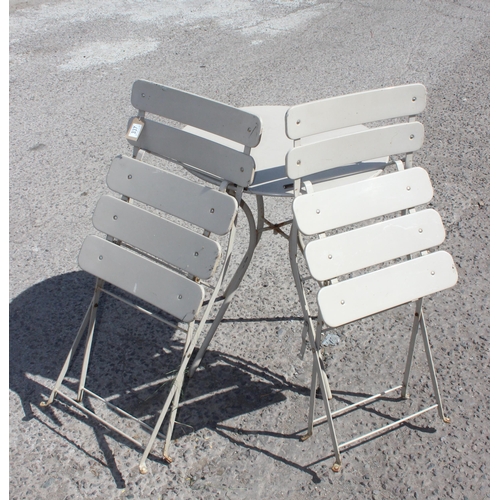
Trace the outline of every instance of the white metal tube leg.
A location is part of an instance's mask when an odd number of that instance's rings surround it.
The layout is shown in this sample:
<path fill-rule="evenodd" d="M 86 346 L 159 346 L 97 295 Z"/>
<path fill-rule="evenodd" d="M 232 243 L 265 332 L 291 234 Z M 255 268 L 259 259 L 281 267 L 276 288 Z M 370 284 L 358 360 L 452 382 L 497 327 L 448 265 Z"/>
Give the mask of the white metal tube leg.
<path fill-rule="evenodd" d="M 252 258 L 257 242 L 257 234 L 254 217 L 248 205 L 242 199 L 241 206 L 247 217 L 249 225 L 249 245 L 246 253 L 228 286 L 224 295 L 224 299 L 212 324 L 206 335 L 200 348 L 191 365 L 189 372 L 189 377 L 192 377 L 194 373 L 199 366 L 208 347 L 214 335 L 216 330 L 232 300 L 235 292 L 245 275 Z"/>
<path fill-rule="evenodd" d="M 256 229 L 257 233 L 257 238 L 256 245 L 259 242 L 263 232 L 265 216 L 264 203 L 262 195 L 256 195 L 257 209 L 257 225 Z"/>
<path fill-rule="evenodd" d="M 311 346 L 313 346 L 313 357 L 314 369 L 316 372 L 316 378 L 319 382 L 321 392 L 325 411 L 326 420 L 330 431 L 335 457 L 335 461 L 332 467 L 333 472 L 339 472 L 341 465 L 341 456 L 333 422 L 332 413 L 330 407 L 328 396 L 330 392 L 330 388 L 327 389 L 326 377 L 321 376 L 322 370 L 319 354 L 316 348 L 316 344 L 313 332 L 314 327 L 311 322 L 309 329 L 309 337 Z M 317 331 L 321 332 L 322 319 L 320 314 L 318 318 Z M 301 439 L 304 440 L 311 436 L 309 432 Z M 310 403 L 310 409 L 314 410 L 314 404 Z M 311 394 L 311 398 L 315 396 L 315 394 Z M 308 419 L 311 420 L 311 414 Z"/>
<path fill-rule="evenodd" d="M 97 278 L 93 300 L 93 306 L 91 310 L 88 328 L 88 331 L 80 378 L 78 392 L 76 400 L 78 402 L 82 402 L 87 374 L 95 327 L 98 303 L 101 292 L 101 288 L 105 285 L 103 279 Z"/>
<path fill-rule="evenodd" d="M 179 389 L 175 394 L 171 409 L 169 425 L 167 430 L 165 442 L 163 455 L 165 460 L 169 463 L 173 461 L 168 453 L 172 435 L 175 424 L 175 419 L 177 414 L 182 387 L 184 379 L 184 373 L 183 371 L 179 384 Z M 189 325 L 188 331 L 186 335 L 186 342 L 184 347 L 183 356 L 183 361 L 188 351 L 190 344 L 192 340 L 192 334 L 194 327 L 194 322 Z"/>
<path fill-rule="evenodd" d="M 151 450 L 168 410 L 177 391 L 181 391 L 182 387 L 182 382 L 191 356 L 195 347 L 201 331 L 205 323 L 209 309 L 207 309 L 198 327 L 183 356 L 179 370 L 173 382 L 171 389 L 155 426 L 153 430 L 140 462 L 139 468 L 141 473 L 146 473 L 147 469 L 145 465 L 146 460 Z"/>
<path fill-rule="evenodd" d="M 300 240 L 300 236 L 296 222 L 294 221 L 290 230 L 289 247 L 289 255 L 291 268 L 304 318 L 304 324 L 306 329 L 310 330 L 310 318 L 311 316 L 309 307 L 306 299 L 303 285 L 300 277 L 300 273 L 298 268 L 297 253 L 300 244 L 302 247 L 302 243 Z M 324 371 L 321 371 L 321 377 L 325 377 L 325 384 L 328 396 L 328 399 L 332 399 L 331 391 Z M 316 348 L 321 361 L 320 348 L 321 336 L 319 339 L 315 340 Z M 305 350 L 305 332 L 303 329 L 302 336 L 303 342 L 301 350 L 302 357 Z M 314 348 L 312 344 L 310 348 Z"/>
<path fill-rule="evenodd" d="M 434 394 L 438 408 L 438 412 L 441 419 L 446 423 L 450 423 L 450 419 L 444 415 L 444 411 L 440 394 L 433 360 L 426 326 L 425 323 L 425 318 L 422 312 L 421 319 L 421 331 L 424 347 L 429 368 L 430 375 L 433 388 Z"/>
<path fill-rule="evenodd" d="M 43 407 L 50 405 L 53 401 L 59 390 L 61 386 L 70 364 L 73 357 L 79 344 L 89 321 L 94 303 L 93 298 L 88 307 L 78 332 L 75 338 L 59 375 L 54 388 L 48 400 L 47 401 L 43 401 L 39 404 Z"/>
<path fill-rule="evenodd" d="M 147 473 L 147 469 L 145 463 L 150 453 L 157 436 L 159 432 L 168 410 L 176 393 L 181 390 L 182 385 L 179 381 L 183 380 L 183 371 L 186 367 L 184 363 L 182 363 L 179 371 L 174 381 L 166 401 L 165 402 L 159 417 L 153 430 L 148 443 L 145 448 L 139 466 L 140 472 L 143 474 Z"/>
<path fill-rule="evenodd" d="M 423 300 L 421 297 L 416 304 L 413 324 L 406 364 L 403 381 L 402 387 L 401 396 L 406 399 L 409 397 L 408 388 L 409 379 L 411 370 L 414 351 L 417 334 L 420 323 L 420 319 L 422 314 L 422 308 Z"/>
<path fill-rule="evenodd" d="M 313 361 L 312 368 L 311 381 L 309 401 L 308 427 L 307 433 L 303 436 L 302 436 L 301 440 L 304 441 L 312 436 L 313 432 L 314 420 L 314 416 L 316 397 L 316 393 L 318 386 L 318 374 Z"/>

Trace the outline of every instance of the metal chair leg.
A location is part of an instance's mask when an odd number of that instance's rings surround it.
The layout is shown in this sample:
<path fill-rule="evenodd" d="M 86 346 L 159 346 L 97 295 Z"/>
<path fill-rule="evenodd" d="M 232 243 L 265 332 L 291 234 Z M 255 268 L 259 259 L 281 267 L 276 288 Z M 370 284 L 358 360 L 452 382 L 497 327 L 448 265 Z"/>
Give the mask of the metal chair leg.
<path fill-rule="evenodd" d="M 416 305 L 413 324 L 406 364 L 402 386 L 401 396 L 406 399 L 409 398 L 408 385 L 412 364 L 415 345 L 417 335 L 421 317 L 423 300 L 421 297 L 417 302 Z"/>
<path fill-rule="evenodd" d="M 332 467 L 333 472 L 339 472 L 341 465 L 341 460 L 340 449 L 336 435 L 328 396 L 331 394 L 330 388 L 326 381 L 326 377 L 322 376 L 323 371 L 314 336 L 312 333 L 313 327 L 311 323 L 309 330 L 309 335 L 311 346 L 313 346 L 313 360 L 314 368 L 313 379 L 314 385 L 311 386 L 311 389 L 316 386 L 316 380 L 319 381 L 325 412 L 325 416 L 329 429 L 335 456 L 335 461 Z M 308 433 L 300 440 L 304 440 L 312 435 L 313 420 L 314 403 L 311 399 L 315 397 L 315 391 L 311 393 L 309 421 Z M 322 320 L 319 316 L 316 330 L 316 334 L 319 335 L 321 331 Z"/>
<path fill-rule="evenodd" d="M 184 371 L 181 378 L 179 384 L 180 388 L 175 394 L 171 409 L 170 418 L 165 441 L 163 455 L 164 459 L 170 464 L 173 460 L 168 454 L 172 436 L 174 427 L 176 422 L 175 421 L 178 410 L 180 397 L 185 376 Z M 190 344 L 192 341 L 192 334 L 194 327 L 194 323 L 192 323 L 189 328 L 186 337 L 186 341 L 183 354 L 183 360 L 188 351 Z"/>
<path fill-rule="evenodd" d="M 438 412 L 441 419 L 446 423 L 450 423 L 450 418 L 445 416 L 444 413 L 442 402 L 439 390 L 436 374 L 429 341 L 427 330 L 423 313 L 422 313 L 420 322 L 421 326 L 421 332 L 428 365 L 435 398 L 438 406 Z"/>
<path fill-rule="evenodd" d="M 199 366 L 208 347 L 223 317 L 233 298 L 234 294 L 241 282 L 247 270 L 250 263 L 257 244 L 257 234 L 254 217 L 248 205 L 242 199 L 241 206 L 248 219 L 250 236 L 248 249 L 246 253 L 228 286 L 224 294 L 224 299 L 212 324 L 205 337 L 201 346 L 198 351 L 196 356 L 191 365 L 188 376 L 192 377 Z"/>
<path fill-rule="evenodd" d="M 71 362 L 86 329 L 90 322 L 91 317 L 95 317 L 95 311 L 97 307 L 100 290 L 104 283 L 101 279 L 97 279 L 93 296 L 85 314 L 79 329 L 58 377 L 55 385 L 48 400 L 40 402 L 40 406 L 45 407 L 51 405 L 60 388 L 68 370 Z"/>
<path fill-rule="evenodd" d="M 90 357 L 95 329 L 98 302 L 102 287 L 104 286 L 104 281 L 101 279 L 97 279 L 94 296 L 93 305 L 90 315 L 87 337 L 82 365 L 78 391 L 76 401 L 80 403 L 82 402 Z"/>
<path fill-rule="evenodd" d="M 306 334 L 305 329 L 310 330 L 311 328 L 310 323 L 311 313 L 306 298 L 298 266 L 297 258 L 299 245 L 302 250 L 303 243 L 300 239 L 296 223 L 294 222 L 290 231 L 289 246 L 289 255 L 291 268 L 304 318 L 304 329 L 302 333 L 302 341 L 301 356 L 303 356 L 305 349 L 305 338 Z M 325 386 L 327 391 L 328 399 L 332 399 L 331 391 L 323 369 L 320 376 L 325 378 Z M 320 345 L 321 339 L 320 336 L 315 339 L 315 350 L 318 351 L 320 362 L 322 362 L 320 352 Z M 314 348 L 312 344 L 310 348 Z"/>

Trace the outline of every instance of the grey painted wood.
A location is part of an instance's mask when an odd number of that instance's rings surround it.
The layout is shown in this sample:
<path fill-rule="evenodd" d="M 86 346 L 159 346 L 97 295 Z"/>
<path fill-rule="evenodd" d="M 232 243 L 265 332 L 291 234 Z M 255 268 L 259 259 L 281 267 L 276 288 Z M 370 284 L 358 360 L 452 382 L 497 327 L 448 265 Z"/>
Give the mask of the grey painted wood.
<path fill-rule="evenodd" d="M 293 210 L 300 231 L 307 235 L 319 234 L 330 229 L 337 228 L 420 205 L 429 202 L 433 195 L 433 189 L 427 172 L 419 167 L 413 168 L 384 175 L 379 177 L 337 187 L 332 189 L 299 196 L 293 201 Z"/>
<path fill-rule="evenodd" d="M 198 284 L 146 258 L 97 236 L 90 235 L 85 240 L 79 255 L 79 264 L 82 269 L 161 309 L 182 321 L 189 322 L 194 319 L 201 306 L 204 296 L 203 288 Z"/>
<path fill-rule="evenodd" d="M 424 137 L 424 129 L 422 124 L 418 122 L 413 122 L 380 127 L 329 139 L 297 147 L 289 151 L 286 158 L 287 175 L 293 180 L 325 170 L 347 165 L 354 163 L 381 157 L 412 152 L 417 150 L 422 146 Z"/>
<path fill-rule="evenodd" d="M 211 277 L 221 256 L 221 249 L 219 244 L 215 241 L 154 214 L 113 197 L 105 195 L 100 199 L 94 212 L 93 219 L 94 226 L 101 231 L 180 268 L 195 276 L 205 279 Z"/>
<path fill-rule="evenodd" d="M 305 247 L 305 254 L 310 272 L 314 279 L 321 281 L 329 280 L 351 272 L 418 252 L 429 249 L 443 242 L 445 237 L 445 232 L 440 215 L 432 208 L 350 231 L 312 241 Z"/>
<path fill-rule="evenodd" d="M 107 176 L 108 186 L 114 191 L 137 200 L 196 225 L 209 231 L 221 235 L 227 233 L 232 226 L 237 210 L 237 201 L 229 195 L 201 185 L 145 163 L 125 156 L 118 156 L 113 161 Z"/>
<path fill-rule="evenodd" d="M 250 113 L 216 101 L 183 91 L 144 80 L 138 80 L 133 84 L 131 100 L 133 106 L 137 109 L 156 114 L 218 135 L 253 148 L 259 143 L 261 134 L 261 123 L 259 117 Z"/>
<path fill-rule="evenodd" d="M 336 327 L 429 295 L 453 286 L 457 281 L 457 272 L 452 257 L 446 252 L 441 251 L 378 270 L 374 272 L 336 283 L 321 289 L 318 293 L 318 304 L 326 324 L 332 327 Z"/>
<path fill-rule="evenodd" d="M 228 147 L 196 135 L 149 119 L 144 119 L 144 129 L 137 140 L 128 140 L 130 144 L 153 154 L 174 162 L 197 168 L 240 186 L 246 187 L 251 184 L 254 176 L 255 163 L 252 157 Z"/>
<path fill-rule="evenodd" d="M 254 107 L 244 108 L 260 117 L 265 127 L 265 131 L 258 146 L 252 149 L 251 155 L 255 162 L 255 174 L 252 184 L 248 188 L 246 192 L 266 196 L 293 197 L 293 180 L 287 177 L 285 163 L 286 154 L 293 146 L 293 141 L 286 137 L 284 130 L 284 118 L 287 106 L 256 106 Z M 308 176 L 302 179 L 325 187 L 333 184 L 337 185 L 375 176 L 380 173 L 380 169 L 386 166 L 388 158 L 384 157 L 358 164 L 345 166 L 329 170 Z M 346 129 L 331 131 L 311 138 L 307 138 L 301 143 L 308 144 L 313 139 L 317 140 L 340 136 L 345 134 L 366 130 L 365 126 L 359 125 Z M 187 131 L 230 147 L 237 148 L 242 152 L 242 146 L 226 139 L 222 139 L 212 134 L 187 126 L 183 130 Z M 203 177 L 210 183 L 215 180 Z M 336 179 L 331 183 L 327 183 L 326 180 Z"/>
<path fill-rule="evenodd" d="M 421 84 L 410 84 L 401 86 L 379 89 L 305 103 L 291 107 L 286 114 L 286 132 L 289 138 L 298 139 L 330 130 L 387 119 L 415 115 L 422 112 L 426 105 L 426 88 Z"/>

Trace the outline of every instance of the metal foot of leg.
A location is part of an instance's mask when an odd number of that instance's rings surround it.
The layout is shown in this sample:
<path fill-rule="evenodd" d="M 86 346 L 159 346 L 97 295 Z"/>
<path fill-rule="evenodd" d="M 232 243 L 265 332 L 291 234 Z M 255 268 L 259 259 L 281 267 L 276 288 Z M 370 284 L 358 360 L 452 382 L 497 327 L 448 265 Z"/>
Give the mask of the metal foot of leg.
<path fill-rule="evenodd" d="M 310 438 L 312 436 L 312 432 L 307 432 L 306 434 L 300 437 L 300 441 L 303 442 Z"/>

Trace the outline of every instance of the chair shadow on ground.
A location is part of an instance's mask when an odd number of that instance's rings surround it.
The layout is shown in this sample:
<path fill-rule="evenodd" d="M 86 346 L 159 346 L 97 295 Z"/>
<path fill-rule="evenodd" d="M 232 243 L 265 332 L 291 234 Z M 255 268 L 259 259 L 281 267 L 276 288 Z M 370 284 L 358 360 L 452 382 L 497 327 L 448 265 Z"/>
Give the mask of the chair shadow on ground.
<path fill-rule="evenodd" d="M 48 397 L 90 301 L 94 285 L 94 278 L 82 271 L 64 274 L 45 280 L 31 287 L 14 299 L 10 304 L 9 387 L 20 399 L 24 414 L 22 421 L 34 419 L 109 469 L 118 488 L 123 488 L 125 483 L 107 441 L 109 437 L 126 446 L 135 447 L 130 442 L 58 399 L 43 411 L 45 419 L 40 418 L 32 408 Z M 99 319 L 87 385 L 103 398 L 114 396 L 113 403 L 153 426 L 170 386 L 163 379 L 178 367 L 183 346 L 182 337 L 171 328 L 142 314 L 107 296 L 101 300 L 102 312 Z M 285 400 L 284 391 L 292 391 L 307 397 L 309 389 L 289 382 L 282 376 L 246 359 L 208 349 L 202 366 L 184 388 L 178 419 L 182 424 L 175 426 L 173 440 L 206 427 L 246 449 L 249 445 L 236 438 L 237 433 L 260 434 L 282 438 L 298 440 L 305 428 L 289 435 L 271 431 L 234 429 L 223 423 L 235 417 L 252 412 Z M 106 463 L 69 438 L 54 408 L 64 411 L 80 423 L 91 426 Z M 303 466 L 259 447 L 254 449 L 259 452 L 311 475 L 313 482 L 319 482 L 319 477 L 311 468 L 314 464 Z M 68 373 L 67 388 L 76 389 L 81 357 L 80 351 Z M 335 397 L 349 404 L 356 394 L 334 392 Z M 166 464 L 156 453 L 148 458 L 159 463 Z M 421 431 L 432 432 L 428 428 L 410 426 Z"/>
<path fill-rule="evenodd" d="M 46 418 L 41 420 L 39 411 L 33 411 L 50 393 L 91 299 L 95 280 L 91 275 L 81 271 L 64 274 L 45 280 L 31 287 L 12 300 L 9 313 L 10 325 L 9 354 L 10 358 L 9 387 L 19 397 L 23 410 L 22 421 L 35 419 L 97 461 L 103 462 L 67 437 L 55 410 L 62 410 L 74 417 L 76 422 L 83 422 L 92 426 L 104 457 L 118 487 L 123 487 L 124 482 L 105 438 L 109 436 L 126 446 L 135 446 L 57 398 L 52 405 L 41 410 Z M 169 383 L 163 380 L 179 366 L 184 339 L 170 327 L 144 315 L 108 296 L 103 296 L 100 302 L 98 322 L 87 382 L 87 387 L 104 398 L 113 396 L 113 403 L 143 420 L 150 425 L 154 424 L 169 389 Z M 307 388 L 291 385 L 282 377 L 248 360 L 209 349 L 203 361 L 203 365 L 186 384 L 178 419 L 182 422 L 174 430 L 174 439 L 203 428 L 215 428 L 221 422 L 285 400 L 284 390 L 296 390 L 307 394 Z M 80 347 L 68 372 L 65 386 L 75 391 L 84 347 Z M 149 459 L 164 463 L 161 459 L 152 454 Z"/>
<path fill-rule="evenodd" d="M 218 424 L 215 430 L 218 434 L 233 443 L 246 449 L 261 453 L 273 459 L 310 475 L 313 483 L 320 483 L 321 479 L 313 468 L 319 464 L 336 459 L 333 452 L 309 463 L 301 465 L 294 461 L 275 454 L 270 450 L 252 445 L 244 441 L 242 437 L 259 435 L 276 437 L 282 439 L 291 439 L 298 440 L 307 433 L 307 427 L 303 427 L 291 434 L 286 434 L 269 431 L 240 429 L 223 424 Z M 342 454 L 399 430 L 403 427 L 416 431 L 430 434 L 436 432 L 436 428 L 427 426 L 419 426 L 406 421 L 395 427 L 380 432 L 372 436 L 350 444 L 342 448 Z M 370 397 L 370 394 L 338 391 L 332 391 L 335 402 L 335 409 L 340 409 L 339 401 L 344 406 L 349 406 L 360 400 Z M 385 426 L 397 422 L 397 418 L 383 411 L 370 407 L 370 403 L 344 412 L 339 418 L 350 413 L 361 411 L 385 421 Z M 314 427 L 314 435 L 320 435 L 320 440 L 329 440 L 330 436 L 326 421 Z M 396 403 L 406 401 L 403 397 L 380 397 L 377 402 Z M 316 406 L 322 406 L 321 397 L 317 397 Z"/>

